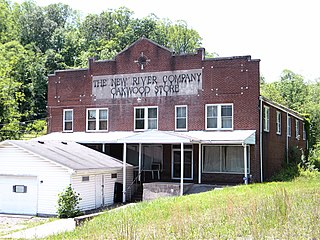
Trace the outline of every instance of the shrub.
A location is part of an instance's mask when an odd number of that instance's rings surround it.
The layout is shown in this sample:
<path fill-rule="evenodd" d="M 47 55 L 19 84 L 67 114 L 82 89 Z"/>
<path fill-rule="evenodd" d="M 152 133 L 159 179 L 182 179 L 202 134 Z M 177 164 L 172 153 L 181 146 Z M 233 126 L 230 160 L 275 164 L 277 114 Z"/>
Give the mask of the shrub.
<path fill-rule="evenodd" d="M 80 194 L 75 192 L 72 188 L 70 184 L 63 192 L 58 195 L 58 207 L 57 211 L 59 219 L 60 218 L 70 218 L 75 217 L 81 215 L 81 212 L 78 206 L 81 199 Z"/>

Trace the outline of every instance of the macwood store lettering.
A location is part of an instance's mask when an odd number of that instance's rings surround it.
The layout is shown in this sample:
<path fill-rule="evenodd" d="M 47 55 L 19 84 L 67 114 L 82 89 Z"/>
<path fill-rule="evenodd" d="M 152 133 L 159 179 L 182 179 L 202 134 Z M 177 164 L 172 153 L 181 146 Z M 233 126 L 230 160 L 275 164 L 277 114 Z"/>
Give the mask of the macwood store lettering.
<path fill-rule="evenodd" d="M 167 72 L 139 73 L 135 74 L 112 75 L 98 76 L 93 76 L 92 88 L 92 92 L 96 97 L 98 99 L 119 98 L 142 97 L 168 96 L 197 94 L 198 90 L 202 88 L 202 69 L 196 69 L 194 70 L 173 71 Z"/>

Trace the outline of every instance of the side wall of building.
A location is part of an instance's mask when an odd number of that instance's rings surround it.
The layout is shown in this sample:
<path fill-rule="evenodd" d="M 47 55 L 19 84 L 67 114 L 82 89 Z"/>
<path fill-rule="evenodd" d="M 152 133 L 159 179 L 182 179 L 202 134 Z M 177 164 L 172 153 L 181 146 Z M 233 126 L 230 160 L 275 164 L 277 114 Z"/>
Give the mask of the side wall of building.
<path fill-rule="evenodd" d="M 263 152 L 263 159 L 264 179 L 267 180 L 275 173 L 288 163 L 295 161 L 299 161 L 303 151 L 306 151 L 306 145 L 307 143 L 304 131 L 304 120 L 292 111 L 276 105 L 270 102 L 263 101 L 263 136 L 262 140 Z M 266 123 L 264 114 L 265 108 L 269 108 L 269 131 L 266 127 Z M 287 126 L 291 123 L 291 128 Z M 281 127 L 277 126 L 280 122 Z"/>

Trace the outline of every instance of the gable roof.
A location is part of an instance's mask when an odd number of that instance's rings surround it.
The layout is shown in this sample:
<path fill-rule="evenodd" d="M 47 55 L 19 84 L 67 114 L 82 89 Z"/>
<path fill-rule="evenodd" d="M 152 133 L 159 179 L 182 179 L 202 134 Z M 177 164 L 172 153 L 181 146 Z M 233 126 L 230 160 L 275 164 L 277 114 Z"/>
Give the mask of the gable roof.
<path fill-rule="evenodd" d="M 123 165 L 123 162 L 117 159 L 89 148 L 77 143 L 73 142 L 49 141 L 38 141 L 30 140 L 26 141 L 22 140 L 7 140 L 2 143 L 9 143 L 16 146 L 54 162 L 71 169 L 76 171 L 79 170 L 92 170 L 121 169 Z M 132 165 L 127 164 L 128 167 Z"/>

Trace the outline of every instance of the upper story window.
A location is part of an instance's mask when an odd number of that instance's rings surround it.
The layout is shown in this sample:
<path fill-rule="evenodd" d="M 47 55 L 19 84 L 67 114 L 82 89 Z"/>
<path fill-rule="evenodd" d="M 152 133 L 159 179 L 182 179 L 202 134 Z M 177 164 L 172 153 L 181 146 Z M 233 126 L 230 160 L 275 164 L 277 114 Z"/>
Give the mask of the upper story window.
<path fill-rule="evenodd" d="M 276 133 L 279 135 L 281 135 L 281 113 L 282 112 L 278 111 L 275 113 L 277 114 L 276 117 Z"/>
<path fill-rule="evenodd" d="M 295 135 L 296 139 L 300 140 L 298 139 L 300 139 L 299 128 L 299 120 L 296 119 L 295 122 Z"/>
<path fill-rule="evenodd" d="M 64 109 L 63 112 L 63 131 L 66 132 L 72 132 L 73 130 L 73 109 Z"/>
<path fill-rule="evenodd" d="M 264 106 L 264 130 L 265 132 L 269 132 L 270 126 L 270 108 L 268 106 Z"/>
<path fill-rule="evenodd" d="M 291 137 L 291 118 L 289 115 L 287 118 L 287 136 L 290 137 Z"/>
<path fill-rule="evenodd" d="M 158 107 L 135 107 L 134 112 L 134 119 L 135 123 L 134 128 L 136 130 L 142 130 L 140 131 L 151 129 L 158 129 Z"/>
<path fill-rule="evenodd" d="M 206 129 L 209 130 L 229 130 L 233 129 L 233 105 L 231 104 L 207 104 L 206 107 Z"/>
<path fill-rule="evenodd" d="M 187 106 L 183 105 L 185 106 L 175 106 L 175 129 L 178 130 L 187 130 L 187 118 L 188 120 L 187 113 Z"/>
<path fill-rule="evenodd" d="M 107 131 L 108 129 L 108 109 L 104 108 L 100 108 L 102 109 L 87 109 L 87 119 L 86 130 L 89 131 Z"/>

